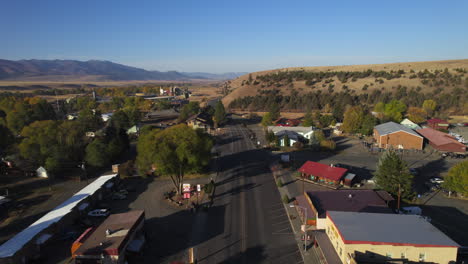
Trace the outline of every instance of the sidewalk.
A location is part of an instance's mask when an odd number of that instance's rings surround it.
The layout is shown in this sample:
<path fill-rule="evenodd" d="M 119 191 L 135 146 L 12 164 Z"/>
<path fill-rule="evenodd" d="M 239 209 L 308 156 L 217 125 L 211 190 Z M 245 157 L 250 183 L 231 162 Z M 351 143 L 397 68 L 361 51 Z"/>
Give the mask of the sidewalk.
<path fill-rule="evenodd" d="M 304 252 L 304 241 L 301 239 L 304 233 L 301 230 L 302 221 L 301 220 L 301 216 L 296 208 L 293 202 L 284 205 L 286 211 L 292 227 L 295 237 L 297 243 L 305 264 L 321 264 L 319 256 L 320 255 L 313 246 L 311 242 L 306 243 L 307 250 Z M 272 172 L 276 180 L 281 179 L 283 183 L 283 187 L 278 187 L 279 193 L 280 191 L 281 199 L 286 193 L 290 200 L 300 194 L 299 191 L 294 183 L 294 180 L 291 174 L 287 171 L 283 169 L 278 165 L 272 165 Z"/>

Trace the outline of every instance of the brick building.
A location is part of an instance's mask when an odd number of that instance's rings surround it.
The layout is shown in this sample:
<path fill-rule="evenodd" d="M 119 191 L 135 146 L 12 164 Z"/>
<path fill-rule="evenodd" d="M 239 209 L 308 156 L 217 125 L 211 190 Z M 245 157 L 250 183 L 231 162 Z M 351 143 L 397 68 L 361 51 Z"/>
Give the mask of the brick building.
<path fill-rule="evenodd" d="M 422 150 L 423 146 L 423 137 L 417 133 L 413 130 L 403 125 L 392 122 L 389 122 L 375 126 L 373 135 L 378 147 L 380 148 L 389 149 L 391 148 L 396 149 L 413 149 Z"/>

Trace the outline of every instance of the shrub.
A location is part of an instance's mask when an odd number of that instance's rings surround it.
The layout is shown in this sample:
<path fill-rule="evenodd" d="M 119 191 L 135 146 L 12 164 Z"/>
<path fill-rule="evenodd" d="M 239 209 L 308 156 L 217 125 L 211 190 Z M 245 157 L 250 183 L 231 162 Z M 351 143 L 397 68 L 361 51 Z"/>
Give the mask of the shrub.
<path fill-rule="evenodd" d="M 277 183 L 277 187 L 283 187 L 283 184 L 280 178 L 279 180 L 278 178 Z"/>
<path fill-rule="evenodd" d="M 332 151 L 336 149 L 336 143 L 332 140 L 322 140 L 320 143 L 321 148 L 325 150 Z"/>
<path fill-rule="evenodd" d="M 285 204 L 289 203 L 290 199 L 289 199 L 288 195 L 284 194 L 286 195 L 283 195 L 282 199 Z"/>

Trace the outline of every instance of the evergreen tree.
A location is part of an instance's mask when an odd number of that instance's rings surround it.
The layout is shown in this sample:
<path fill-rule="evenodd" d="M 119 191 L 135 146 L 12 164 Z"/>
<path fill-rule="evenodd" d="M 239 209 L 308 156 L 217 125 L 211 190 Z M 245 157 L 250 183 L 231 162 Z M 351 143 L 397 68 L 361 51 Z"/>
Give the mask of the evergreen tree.
<path fill-rule="evenodd" d="M 414 196 L 412 189 L 413 177 L 410 173 L 407 165 L 398 155 L 395 151 L 389 150 L 380 158 L 375 175 L 376 182 L 379 187 L 393 195 L 397 196 L 400 190 L 401 194 L 401 197 L 409 199 Z"/>
<path fill-rule="evenodd" d="M 221 100 L 219 100 L 216 105 L 214 113 L 214 118 L 213 116 L 214 122 L 216 127 L 220 126 L 224 124 L 226 120 L 226 114 L 224 106 Z"/>

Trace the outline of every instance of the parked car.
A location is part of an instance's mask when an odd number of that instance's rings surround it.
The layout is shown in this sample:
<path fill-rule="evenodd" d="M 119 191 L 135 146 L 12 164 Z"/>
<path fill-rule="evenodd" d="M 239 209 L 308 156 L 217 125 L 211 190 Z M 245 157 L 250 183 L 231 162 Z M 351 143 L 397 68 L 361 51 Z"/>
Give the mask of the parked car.
<path fill-rule="evenodd" d="M 433 177 L 435 178 L 431 178 L 430 181 L 431 183 L 435 183 L 440 184 L 444 182 L 444 180 L 438 177 Z"/>
<path fill-rule="evenodd" d="M 114 193 L 114 195 L 113 193 L 111 197 L 112 199 L 113 200 L 122 200 L 126 199 L 127 196 L 123 194 L 119 193 Z"/>
<path fill-rule="evenodd" d="M 94 210 L 93 210 L 89 212 L 88 211 L 88 216 L 97 217 L 105 217 L 109 215 L 110 213 L 111 212 L 107 209 L 96 209 Z"/>

